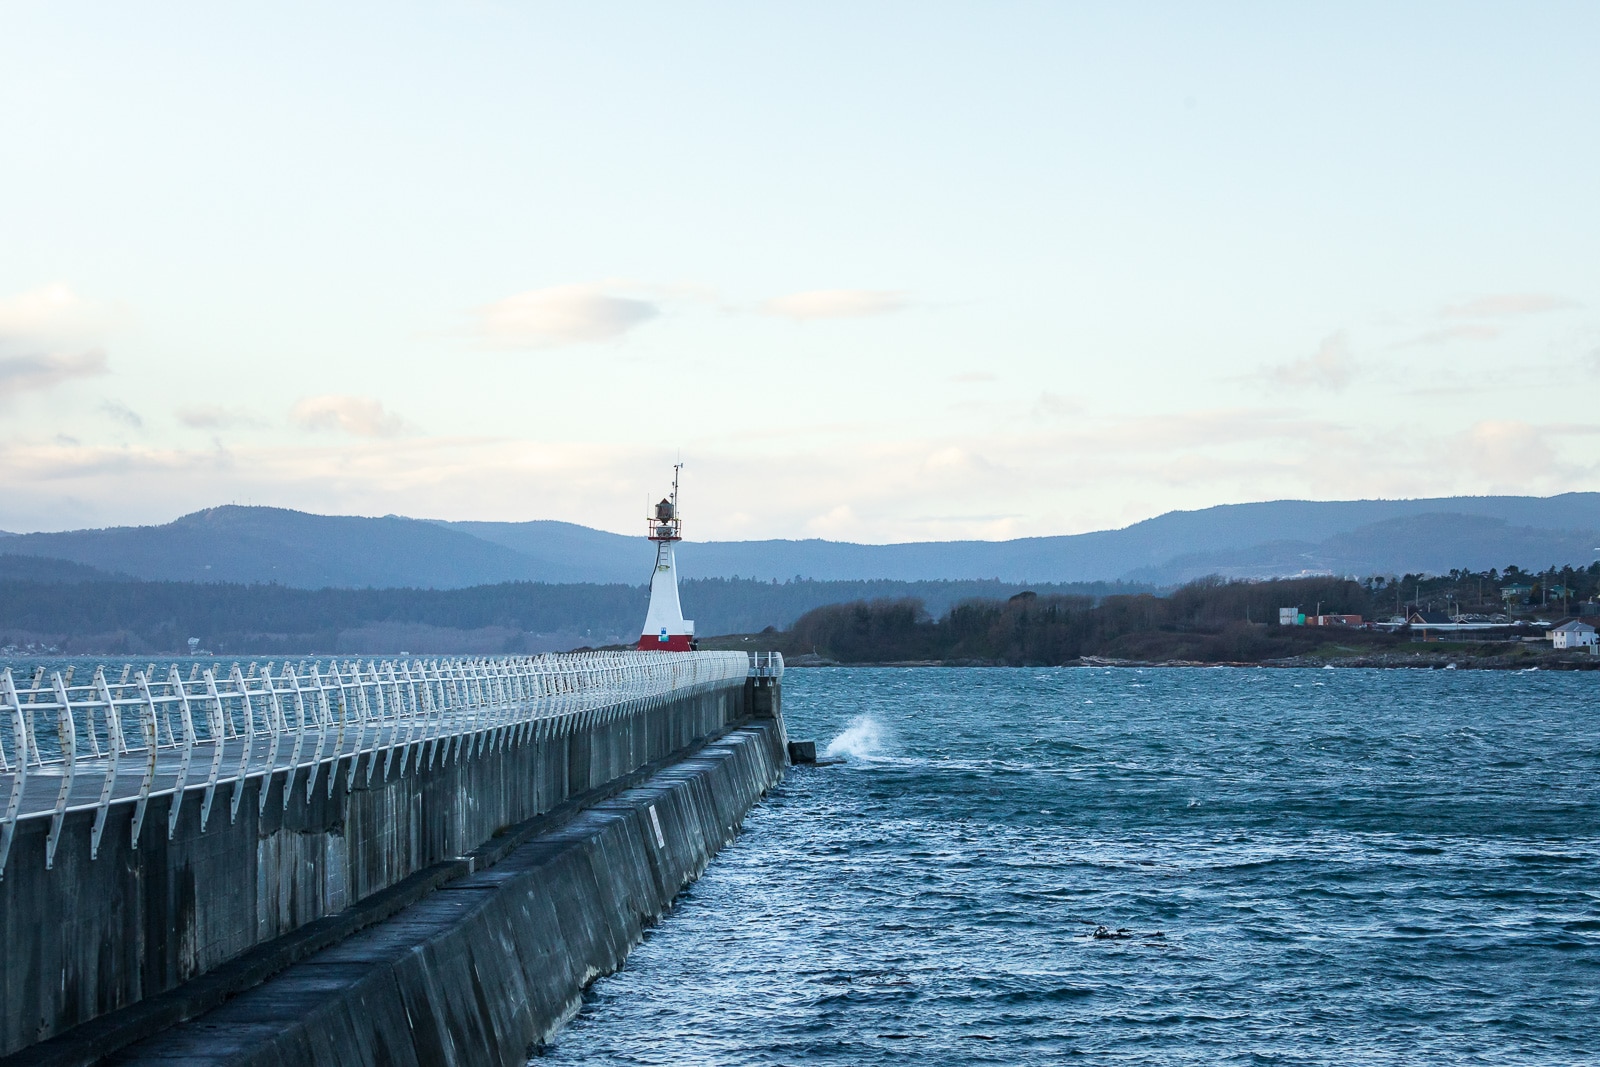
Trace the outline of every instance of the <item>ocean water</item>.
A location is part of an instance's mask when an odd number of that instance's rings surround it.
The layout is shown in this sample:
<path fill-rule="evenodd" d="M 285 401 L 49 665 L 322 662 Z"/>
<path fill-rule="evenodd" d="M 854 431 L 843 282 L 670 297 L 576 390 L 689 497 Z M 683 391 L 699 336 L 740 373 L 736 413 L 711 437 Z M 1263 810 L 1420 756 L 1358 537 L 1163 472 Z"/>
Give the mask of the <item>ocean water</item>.
<path fill-rule="evenodd" d="M 1600 1063 L 1600 719 L 1595 675 L 1539 672 L 1178 669 L 823 669 L 789 671 L 783 696 L 791 737 L 816 739 L 843 763 L 792 772 L 617 973 L 595 982 L 579 1014 L 533 1062 L 543 1064 L 975 1064 L 1121 1063 L 1408 1064 Z"/>

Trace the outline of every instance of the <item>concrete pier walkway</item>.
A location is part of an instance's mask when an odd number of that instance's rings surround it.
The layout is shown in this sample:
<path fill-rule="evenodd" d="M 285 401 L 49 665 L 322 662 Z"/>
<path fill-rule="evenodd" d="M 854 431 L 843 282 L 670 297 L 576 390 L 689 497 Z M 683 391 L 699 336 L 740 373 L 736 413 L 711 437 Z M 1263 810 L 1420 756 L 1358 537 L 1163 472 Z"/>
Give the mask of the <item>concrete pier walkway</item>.
<path fill-rule="evenodd" d="M 86 1063 L 205 1010 L 297 961 L 410 906 L 441 884 L 480 871 L 529 821 L 598 803 L 724 732 L 764 718 L 778 737 L 777 766 L 782 767 L 781 666 L 732 653 L 631 653 L 233 671 L 225 684 L 209 671 L 151 686 L 147 672 L 95 670 L 90 686 L 72 685 L 69 670 L 0 692 L 10 770 L 0 768 L 0 860 L 0 945 L 0 1055 L 30 1063 Z"/>

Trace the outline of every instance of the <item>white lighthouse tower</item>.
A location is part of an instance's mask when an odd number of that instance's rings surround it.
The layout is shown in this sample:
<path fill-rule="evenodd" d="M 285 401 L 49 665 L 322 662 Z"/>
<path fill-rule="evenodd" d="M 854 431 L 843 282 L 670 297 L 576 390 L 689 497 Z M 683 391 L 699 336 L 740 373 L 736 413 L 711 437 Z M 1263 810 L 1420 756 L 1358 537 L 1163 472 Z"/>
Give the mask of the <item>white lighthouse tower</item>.
<path fill-rule="evenodd" d="M 673 544 L 681 540 L 681 521 L 677 509 L 678 477 L 682 464 L 675 464 L 671 496 L 655 505 L 654 515 L 649 518 L 649 539 L 657 544 L 656 560 L 652 577 L 650 602 L 638 648 L 642 650 L 675 651 L 691 651 L 694 647 L 694 622 L 683 618 L 678 591 Z"/>

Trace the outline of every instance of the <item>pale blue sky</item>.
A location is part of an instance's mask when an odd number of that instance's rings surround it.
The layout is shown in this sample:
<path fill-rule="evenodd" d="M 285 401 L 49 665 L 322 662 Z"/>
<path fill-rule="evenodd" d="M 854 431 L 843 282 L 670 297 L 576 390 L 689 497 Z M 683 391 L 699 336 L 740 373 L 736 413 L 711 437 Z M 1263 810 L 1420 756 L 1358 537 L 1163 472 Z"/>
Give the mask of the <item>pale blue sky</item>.
<path fill-rule="evenodd" d="M 492 519 L 558 518 L 629 532 L 681 449 L 692 537 L 821 536 L 876 541 L 1064 533 L 1124 524 L 1169 509 L 1248 500 L 1594 489 L 1600 347 L 1600 8 L 1593 4 L 1480 5 L 1058 4 L 92 4 L 0 2 L 0 530 L 153 522 L 227 500 L 331 512 Z"/>

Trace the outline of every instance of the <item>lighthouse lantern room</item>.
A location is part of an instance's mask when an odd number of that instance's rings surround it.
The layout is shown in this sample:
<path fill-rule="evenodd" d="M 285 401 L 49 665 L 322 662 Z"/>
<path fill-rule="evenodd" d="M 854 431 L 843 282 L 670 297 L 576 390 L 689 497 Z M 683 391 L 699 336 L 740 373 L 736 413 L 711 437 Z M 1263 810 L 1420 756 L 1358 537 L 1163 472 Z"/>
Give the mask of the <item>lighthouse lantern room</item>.
<path fill-rule="evenodd" d="M 653 515 L 648 518 L 649 539 L 657 544 L 655 566 L 652 576 L 649 608 L 638 646 L 639 650 L 690 651 L 695 647 L 693 620 L 684 620 L 680 603 L 675 567 L 674 544 L 681 540 L 681 522 L 677 506 L 679 471 L 682 465 L 676 464 L 671 495 L 655 506 Z"/>

